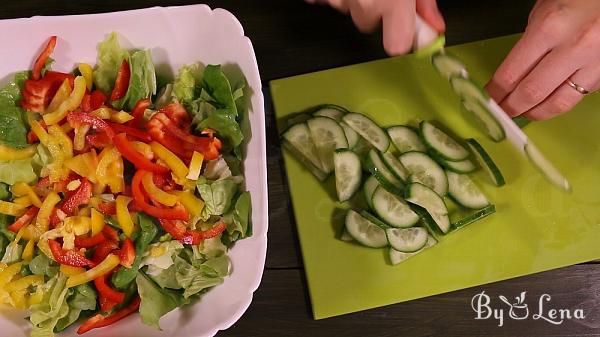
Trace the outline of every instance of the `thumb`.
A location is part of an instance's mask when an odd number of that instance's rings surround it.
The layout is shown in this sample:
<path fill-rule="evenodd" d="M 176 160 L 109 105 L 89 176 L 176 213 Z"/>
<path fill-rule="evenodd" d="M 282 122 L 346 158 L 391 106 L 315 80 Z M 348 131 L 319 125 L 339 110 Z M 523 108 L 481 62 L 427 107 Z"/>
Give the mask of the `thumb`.
<path fill-rule="evenodd" d="M 416 0 L 416 10 L 419 15 L 439 33 L 444 33 L 446 28 L 443 16 L 439 10 L 437 5 L 436 0 Z"/>

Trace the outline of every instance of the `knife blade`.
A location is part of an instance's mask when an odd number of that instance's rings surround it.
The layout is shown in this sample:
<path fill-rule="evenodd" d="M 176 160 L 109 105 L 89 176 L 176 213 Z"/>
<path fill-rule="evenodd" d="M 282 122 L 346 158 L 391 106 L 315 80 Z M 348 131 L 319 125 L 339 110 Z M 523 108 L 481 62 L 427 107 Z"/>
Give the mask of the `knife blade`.
<path fill-rule="evenodd" d="M 500 125 L 504 130 L 507 139 L 548 181 L 560 189 L 567 192 L 571 192 L 571 186 L 568 180 L 561 173 L 542 153 L 522 130 L 508 115 L 498 103 L 491 96 L 479 101 Z M 413 44 L 413 49 L 419 53 L 432 55 L 436 53 L 444 53 L 443 38 L 417 14 L 415 25 L 415 36 Z"/>

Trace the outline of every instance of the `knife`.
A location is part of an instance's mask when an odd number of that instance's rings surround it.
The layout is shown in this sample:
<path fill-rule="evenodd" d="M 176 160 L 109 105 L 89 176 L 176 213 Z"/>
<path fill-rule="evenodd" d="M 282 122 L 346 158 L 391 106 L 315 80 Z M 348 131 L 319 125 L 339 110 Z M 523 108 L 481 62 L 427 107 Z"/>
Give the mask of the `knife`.
<path fill-rule="evenodd" d="M 567 179 L 561 173 L 542 153 L 520 128 L 508 115 L 497 102 L 480 90 L 478 86 L 474 84 L 472 79 L 468 77 L 468 72 L 460 60 L 456 60 L 463 68 L 456 71 L 455 75 L 462 77 L 461 82 L 471 83 L 478 92 L 478 94 L 468 98 L 477 100 L 478 104 L 496 121 L 498 126 L 501 127 L 502 135 L 506 137 L 511 144 L 551 183 L 560 189 L 567 192 L 571 192 L 571 186 Z M 418 15 L 416 15 L 415 36 L 413 46 L 413 50 L 422 55 L 431 55 L 432 59 L 438 55 L 445 55 L 444 47 L 445 39 L 441 36 Z M 453 90 L 464 99 L 465 91 L 453 85 Z M 494 139 L 498 141 L 502 139 Z"/>

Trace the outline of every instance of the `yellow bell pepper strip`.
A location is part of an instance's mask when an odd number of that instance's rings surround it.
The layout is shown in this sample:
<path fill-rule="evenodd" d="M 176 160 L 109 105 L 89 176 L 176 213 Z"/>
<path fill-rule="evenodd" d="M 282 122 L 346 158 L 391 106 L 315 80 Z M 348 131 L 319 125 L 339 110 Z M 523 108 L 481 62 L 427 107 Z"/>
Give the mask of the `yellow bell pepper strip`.
<path fill-rule="evenodd" d="M 94 183 L 98 182 L 96 174 L 96 170 L 99 162 L 98 157 L 95 150 L 90 151 L 65 160 L 65 165 L 66 167 L 80 176 L 87 177 L 90 182 Z"/>
<path fill-rule="evenodd" d="M 14 308 L 21 309 L 26 309 L 27 307 L 27 291 L 26 289 L 22 289 L 16 291 L 10 292 L 11 304 Z"/>
<path fill-rule="evenodd" d="M 111 182 L 111 174 L 117 174 L 120 172 L 116 172 L 119 167 L 111 167 L 111 164 L 119 160 L 121 156 L 118 150 L 111 146 L 104 148 L 98 157 L 98 165 L 96 169 L 96 175 L 97 179 L 100 184 L 105 186 L 110 184 Z M 122 179 L 122 173 L 121 176 Z"/>
<path fill-rule="evenodd" d="M 43 299 L 44 293 L 44 288 L 41 286 L 37 286 L 34 294 L 30 295 L 28 302 L 29 308 L 30 308 L 34 305 L 41 303 Z"/>
<path fill-rule="evenodd" d="M 85 272 L 86 270 L 85 268 L 81 267 L 75 267 L 63 264 L 61 264 L 60 267 L 60 272 L 68 276 L 72 276 L 80 274 Z"/>
<path fill-rule="evenodd" d="M 68 98 L 63 102 L 60 105 L 57 109 L 44 115 L 43 118 L 47 125 L 53 125 L 57 124 L 66 117 L 68 113 L 74 110 L 80 106 L 82 100 L 86 90 L 86 79 L 82 76 L 77 76 L 74 81 L 74 86 L 73 90 Z"/>
<path fill-rule="evenodd" d="M 167 166 L 172 170 L 174 177 L 175 182 L 183 186 L 187 180 L 188 168 L 180 158 L 164 146 L 158 142 L 152 141 L 150 145 L 153 151 L 157 157 L 164 161 Z"/>
<path fill-rule="evenodd" d="M 3 271 L 9 266 L 5 263 L 0 262 L 0 273 L 2 273 L 2 271 Z"/>
<path fill-rule="evenodd" d="M 28 207 L 32 205 L 32 203 L 29 197 L 30 196 L 25 195 L 25 196 L 18 197 L 13 199 L 13 202 L 24 207 Z"/>
<path fill-rule="evenodd" d="M 58 89 L 45 111 L 49 112 L 56 111 L 64 101 L 66 101 L 70 95 L 72 91 L 71 85 L 70 84 L 69 79 L 65 79 L 61 85 Z"/>
<path fill-rule="evenodd" d="M 30 158 L 34 156 L 37 152 L 37 146 L 29 146 L 22 149 L 18 149 L 14 148 L 1 144 L 0 145 L 0 161 L 18 160 Z"/>
<path fill-rule="evenodd" d="M 134 119 L 134 117 L 130 114 L 124 111 L 117 111 L 119 112 L 115 112 L 110 116 L 110 120 L 116 123 L 123 124 Z"/>
<path fill-rule="evenodd" d="M 26 289 L 31 286 L 34 285 L 43 283 L 44 279 L 44 275 L 30 275 L 23 277 L 9 283 L 4 286 L 4 290 L 8 292 L 18 291 L 21 290 Z"/>
<path fill-rule="evenodd" d="M 150 160 L 154 158 L 154 154 L 151 147 L 146 143 L 138 141 L 132 141 L 130 142 L 136 151 L 141 153 L 146 158 Z"/>
<path fill-rule="evenodd" d="M 109 165 L 108 170 L 108 185 L 110 188 L 112 193 L 114 194 L 123 192 L 125 188 L 124 175 L 124 163 L 122 157 L 119 152 L 114 161 Z"/>
<path fill-rule="evenodd" d="M 69 288 L 74 287 L 78 285 L 90 282 L 99 277 L 103 275 L 112 271 L 116 267 L 120 264 L 120 260 L 118 256 L 113 254 L 109 254 L 101 263 L 83 273 L 71 276 L 67 279 L 66 286 Z"/>
<path fill-rule="evenodd" d="M 42 203 L 41 201 L 32 187 L 24 182 L 18 182 L 11 186 L 11 192 L 16 196 L 20 197 L 24 196 L 28 196 L 32 204 L 39 208 L 40 206 L 41 208 Z"/>
<path fill-rule="evenodd" d="M 30 116 L 29 115 L 28 120 L 31 131 L 36 135 L 42 144 L 47 145 L 48 139 L 48 134 L 45 128 L 43 127 L 42 126 L 40 122 L 34 119 Z"/>
<path fill-rule="evenodd" d="M 93 70 L 91 66 L 86 63 L 82 63 L 78 65 L 78 69 L 82 76 L 84 77 L 86 84 L 87 89 L 91 92 L 93 83 Z"/>
<path fill-rule="evenodd" d="M 93 115 L 101 119 L 110 119 L 112 111 L 114 111 L 113 109 L 106 107 L 101 107 L 91 112 L 92 114 Z"/>
<path fill-rule="evenodd" d="M 204 207 L 204 202 L 200 199 L 196 197 L 192 191 L 174 191 L 170 192 L 177 196 L 182 205 L 183 205 L 193 217 L 198 216 L 202 211 Z"/>
<path fill-rule="evenodd" d="M 92 207 L 91 212 L 91 235 L 94 236 L 100 233 L 104 227 L 105 226 L 105 222 L 104 215 L 96 209 Z"/>
<path fill-rule="evenodd" d="M 31 228 L 32 232 L 32 238 L 39 239 L 39 237 L 49 229 L 50 219 L 54 206 L 61 200 L 59 195 L 56 192 L 52 191 L 44 200 L 38 212 L 37 218 L 34 226 L 28 226 L 25 228 Z"/>
<path fill-rule="evenodd" d="M 204 156 L 204 155 L 198 152 L 194 151 L 190 163 L 188 171 L 187 179 L 193 180 L 197 180 L 200 174 L 203 162 Z"/>
<path fill-rule="evenodd" d="M 172 207 L 176 204 L 178 199 L 177 196 L 170 194 L 164 191 L 156 186 L 153 180 L 153 172 L 146 172 L 142 178 L 142 184 L 151 199 L 156 201 L 166 206 Z"/>
<path fill-rule="evenodd" d="M 116 212 L 117 220 L 121 228 L 126 236 L 129 237 L 133 234 L 135 227 L 130 214 L 127 206 L 132 199 L 129 197 L 123 195 L 119 195 L 116 199 Z"/>
<path fill-rule="evenodd" d="M 78 151 L 80 151 L 84 148 L 86 140 L 86 136 L 91 127 L 90 125 L 85 124 L 79 126 L 75 128 L 73 143 L 73 148 Z"/>
<path fill-rule="evenodd" d="M 67 178 L 69 171 L 64 165 L 64 161 L 73 157 L 73 145 L 71 140 L 61 128 L 60 126 L 52 125 L 48 129 L 48 138 L 47 147 L 54 160 L 52 163 L 46 166 L 49 173 L 51 183 L 52 182 L 57 182 Z"/>
<path fill-rule="evenodd" d="M 81 180 L 77 179 L 70 181 L 66 186 L 67 191 L 73 191 L 77 189 L 82 185 Z"/>
<path fill-rule="evenodd" d="M 27 207 L 14 203 L 0 200 L 0 213 L 3 214 L 14 216 L 19 216 L 26 212 Z"/>
<path fill-rule="evenodd" d="M 18 262 L 10 265 L 3 270 L 0 274 L 0 304 L 5 303 L 11 303 L 10 294 L 3 289 L 8 283 L 12 281 L 12 279 L 20 273 L 22 266 L 22 262 Z"/>
<path fill-rule="evenodd" d="M 34 240 L 29 240 L 24 249 L 22 255 L 22 259 L 25 261 L 31 261 L 33 258 L 35 248 L 35 244 Z"/>
<path fill-rule="evenodd" d="M 66 135 L 67 134 L 75 129 L 67 122 L 66 122 L 61 125 L 60 126 L 60 127 Z"/>

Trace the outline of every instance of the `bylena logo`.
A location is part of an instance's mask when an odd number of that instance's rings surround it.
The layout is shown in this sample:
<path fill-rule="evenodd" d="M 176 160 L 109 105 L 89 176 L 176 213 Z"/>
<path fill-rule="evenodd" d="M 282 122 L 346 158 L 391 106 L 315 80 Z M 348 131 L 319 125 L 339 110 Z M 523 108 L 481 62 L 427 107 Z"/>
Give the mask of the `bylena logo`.
<path fill-rule="evenodd" d="M 585 313 L 583 309 L 562 309 L 550 308 L 549 304 L 552 297 L 548 294 L 542 294 L 538 299 L 536 308 L 530 312 L 529 305 L 525 303 L 526 297 L 526 291 L 523 292 L 512 301 L 502 295 L 497 296 L 501 300 L 497 303 L 503 303 L 502 307 L 496 308 L 493 307 L 492 298 L 483 291 L 473 297 L 471 301 L 471 306 L 476 315 L 475 320 L 486 320 L 491 318 L 496 320 L 501 328 L 504 324 L 505 314 L 508 308 L 508 318 L 515 320 L 524 320 L 530 318 L 534 320 L 542 320 L 554 325 L 560 325 L 566 320 L 574 319 L 579 320 L 585 319 Z"/>

